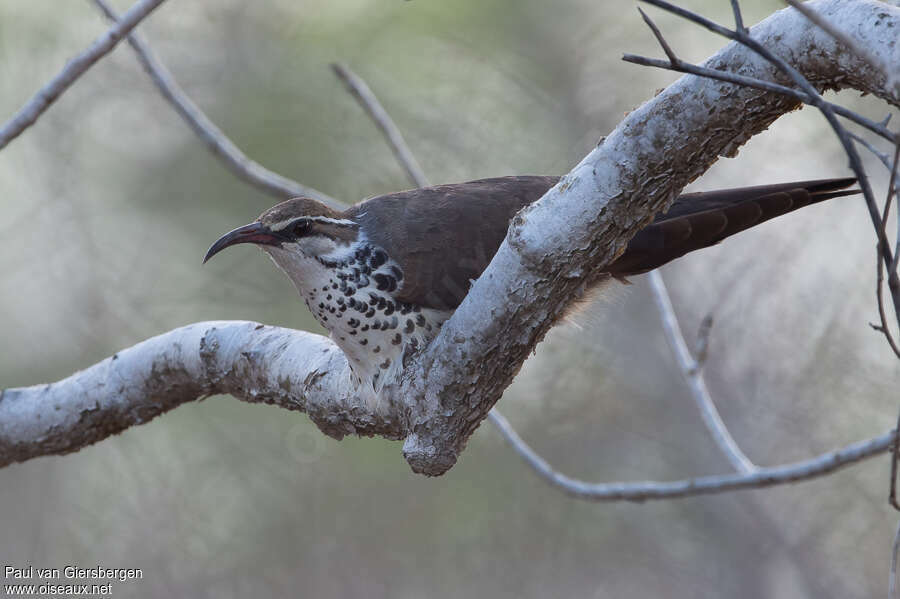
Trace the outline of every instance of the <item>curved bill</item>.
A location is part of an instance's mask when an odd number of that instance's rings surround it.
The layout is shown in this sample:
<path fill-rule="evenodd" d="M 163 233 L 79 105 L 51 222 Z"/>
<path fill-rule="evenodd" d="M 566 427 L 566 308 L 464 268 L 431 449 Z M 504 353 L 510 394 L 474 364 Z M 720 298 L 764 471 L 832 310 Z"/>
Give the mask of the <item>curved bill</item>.
<path fill-rule="evenodd" d="M 254 222 L 235 229 L 227 233 L 214 242 L 205 255 L 203 262 L 204 264 L 212 257 L 224 249 L 230 246 L 243 243 L 251 243 L 265 245 L 280 245 L 281 238 L 264 225 L 258 222 Z"/>

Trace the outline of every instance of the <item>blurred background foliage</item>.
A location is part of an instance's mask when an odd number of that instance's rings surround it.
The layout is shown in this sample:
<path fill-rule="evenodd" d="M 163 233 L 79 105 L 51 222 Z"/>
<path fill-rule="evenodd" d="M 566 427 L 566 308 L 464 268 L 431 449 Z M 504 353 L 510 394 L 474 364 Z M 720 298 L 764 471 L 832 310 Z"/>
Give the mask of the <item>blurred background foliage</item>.
<path fill-rule="evenodd" d="M 114 597 L 623 597 L 868 597 L 885 591 L 895 515 L 886 505 L 888 460 L 880 458 L 805 485 L 639 505 L 583 503 L 567 498 L 537 479 L 487 424 L 477 432 L 457 466 L 440 479 L 412 475 L 397 444 L 376 439 L 325 439 L 303 415 L 217 398 L 187 406 L 74 455 L 36 460 L 0 470 L 0 564 L 141 567 L 143 582 L 113 584 Z M 349 202 L 410 186 L 377 131 L 326 66 L 342 60 L 365 78 L 397 122 L 432 182 L 450 182 L 504 174 L 565 172 L 629 111 L 676 78 L 672 74 L 622 63 L 622 52 L 661 55 L 631 3 L 578 0 L 303 0 L 168 2 L 140 28 L 187 91 L 247 154 L 268 167 Z M 53 381 L 144 338 L 196 320 L 239 319 L 317 330 L 286 279 L 254 250 L 237 248 L 201 269 L 203 251 L 220 233 L 248 221 L 275 201 L 227 173 L 161 98 L 124 44 L 81 79 L 31 130 L 0 153 L 0 388 Z M 888 430 L 895 418 L 900 366 L 867 322 L 875 320 L 873 235 L 861 200 L 849 199 L 809 208 L 665 268 L 682 325 L 691 334 L 708 312 L 716 317 L 706 375 L 724 418 L 749 456 L 762 465 L 794 460 Z M 499 404 L 527 440 L 560 470 L 590 480 L 671 479 L 727 471 L 678 375 L 644 281 L 615 289 L 543 343 Z M 7 0 L 0 4 L 0 115 L 10 115 L 69 58 L 108 27 L 89 1 Z M 721 160 L 693 189 L 845 175 L 847 161 L 819 115 L 808 109 L 784 117 L 732 159 Z M 660 14 L 658 21 L 681 56 L 698 62 L 721 46 L 723 40 Z M 731 22 L 729 3 L 691 0 L 687 6 L 723 23 Z M 746 22 L 755 23 L 783 5 L 769 0 L 744 4 Z M 844 93 L 837 98 L 877 119 L 884 113 L 879 103 Z"/>

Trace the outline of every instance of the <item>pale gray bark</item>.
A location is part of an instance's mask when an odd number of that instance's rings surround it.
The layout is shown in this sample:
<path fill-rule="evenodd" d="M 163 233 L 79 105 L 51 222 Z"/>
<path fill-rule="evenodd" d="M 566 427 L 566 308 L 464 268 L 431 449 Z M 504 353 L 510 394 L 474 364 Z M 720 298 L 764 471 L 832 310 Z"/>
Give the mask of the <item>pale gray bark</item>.
<path fill-rule="evenodd" d="M 432 345 L 413 359 L 399 380 L 388 383 L 378 401 L 354 393 L 346 360 L 330 341 L 319 336 L 247 323 L 199 323 L 149 340 L 57 383 L 5 391 L 0 397 L 0 464 L 37 456 L 72 451 L 152 417 L 183 402 L 216 393 L 307 411 L 314 422 L 328 435 L 361 434 L 405 439 L 404 453 L 414 471 L 436 476 L 449 469 L 532 350 L 575 297 L 591 282 L 591 274 L 616 257 L 632 235 L 674 199 L 683 186 L 704 172 L 720 155 L 730 155 L 779 116 L 797 107 L 795 99 L 687 75 L 632 113 L 545 197 L 516 217 L 496 257 Z M 754 37 L 781 56 L 790 57 L 793 65 L 820 87 L 860 89 L 900 106 L 898 90 L 885 88 L 885 76 L 845 49 L 793 9 L 778 12 L 752 30 Z M 855 42 L 891 65 L 900 27 L 900 10 L 874 1 L 817 0 L 810 5 L 833 22 L 842 22 Z M 734 70 L 755 78 L 780 80 L 768 63 L 744 48 L 731 43 L 706 63 L 710 67 Z"/>

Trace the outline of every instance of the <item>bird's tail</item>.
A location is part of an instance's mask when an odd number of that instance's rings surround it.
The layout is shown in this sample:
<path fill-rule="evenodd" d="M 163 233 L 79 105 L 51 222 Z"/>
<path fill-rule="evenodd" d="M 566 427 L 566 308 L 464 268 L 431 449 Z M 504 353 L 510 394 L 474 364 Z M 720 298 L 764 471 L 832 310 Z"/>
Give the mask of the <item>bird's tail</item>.
<path fill-rule="evenodd" d="M 845 189 L 856 182 L 855 177 L 818 180 L 685 194 L 679 197 L 666 213 L 658 215 L 655 220 L 633 237 L 625 251 L 610 267 L 608 272 L 615 277 L 621 278 L 650 271 L 690 252 L 716 244 L 728 237 L 771 219 L 809 205 L 830 199 L 860 193 L 855 189 Z"/>

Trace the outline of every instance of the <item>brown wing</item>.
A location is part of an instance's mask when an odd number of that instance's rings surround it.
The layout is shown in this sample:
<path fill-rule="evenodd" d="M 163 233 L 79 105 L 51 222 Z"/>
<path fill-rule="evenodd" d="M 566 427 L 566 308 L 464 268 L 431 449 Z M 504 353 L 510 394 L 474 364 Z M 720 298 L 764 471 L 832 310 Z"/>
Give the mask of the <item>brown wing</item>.
<path fill-rule="evenodd" d="M 558 181 L 559 177 L 531 176 L 511 176 L 417 189 L 371 198 L 349 209 L 346 214 L 362 222 L 364 230 L 372 233 L 371 241 L 385 249 L 390 256 L 399 257 L 403 278 L 395 295 L 399 300 L 430 308 L 452 311 L 460 304 L 475 279 L 483 272 L 504 239 L 511 219 L 521 208 L 537 200 Z"/>
<path fill-rule="evenodd" d="M 402 301 L 442 310 L 454 310 L 468 292 L 471 282 L 479 277 L 503 241 L 510 220 L 523 207 L 538 199 L 560 179 L 550 176 L 519 176 L 488 179 L 407 191 L 373 198 L 351 208 L 346 213 L 362 222 L 366 231 L 375 232 L 372 241 L 400 260 L 403 277 L 396 296 Z M 655 220 L 632 239 L 625 251 L 608 271 L 615 276 L 622 277 L 647 272 L 691 251 L 715 244 L 729 236 L 772 218 L 813 203 L 857 192 L 840 190 L 854 183 L 854 178 L 844 178 L 694 193 L 680 196 L 666 213 L 658 215 Z M 377 205 L 379 210 L 366 210 Z"/>
<path fill-rule="evenodd" d="M 728 237 L 761 223 L 805 206 L 836 197 L 859 193 L 855 190 L 842 190 L 856 182 L 854 178 L 842 178 L 791 183 L 686 194 L 680 196 L 666 213 L 657 215 L 656 219 L 632 238 L 624 253 L 608 268 L 612 275 L 622 277 L 647 272 L 692 251 L 716 244 Z"/>

